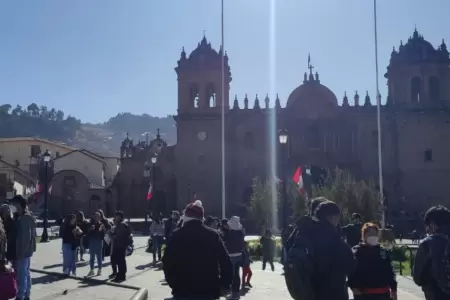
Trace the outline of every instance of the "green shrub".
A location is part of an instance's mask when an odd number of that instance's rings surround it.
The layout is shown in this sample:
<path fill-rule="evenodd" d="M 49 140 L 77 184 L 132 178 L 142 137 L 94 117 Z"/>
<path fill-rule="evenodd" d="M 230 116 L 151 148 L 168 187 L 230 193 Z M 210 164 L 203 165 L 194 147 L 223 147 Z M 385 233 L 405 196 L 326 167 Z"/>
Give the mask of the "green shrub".
<path fill-rule="evenodd" d="M 260 243 L 259 239 L 255 240 L 247 241 L 248 245 L 249 254 L 253 261 L 254 260 L 261 260 L 262 254 L 262 247 Z M 275 259 L 279 259 L 281 258 L 282 248 L 281 239 L 275 237 L 276 245 Z"/>

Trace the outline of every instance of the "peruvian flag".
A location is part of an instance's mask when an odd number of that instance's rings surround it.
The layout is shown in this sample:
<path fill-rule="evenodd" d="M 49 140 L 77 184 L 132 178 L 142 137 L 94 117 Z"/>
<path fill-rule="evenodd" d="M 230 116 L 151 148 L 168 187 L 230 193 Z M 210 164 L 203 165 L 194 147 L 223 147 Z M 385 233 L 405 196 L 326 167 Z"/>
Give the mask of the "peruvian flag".
<path fill-rule="evenodd" d="M 298 186 L 298 190 L 301 195 L 304 195 L 305 191 L 303 182 L 302 171 L 301 167 L 298 167 L 295 172 L 292 179 Z"/>
<path fill-rule="evenodd" d="M 146 198 L 147 201 L 151 200 L 151 199 L 153 195 L 153 187 L 152 182 L 150 182 L 149 187 Z"/>
<path fill-rule="evenodd" d="M 37 201 L 39 197 L 43 194 L 44 190 L 44 184 L 38 183 L 34 193 L 33 196 L 34 200 Z M 52 190 L 52 186 L 50 183 L 50 186 L 48 188 L 48 194 L 51 194 Z"/>

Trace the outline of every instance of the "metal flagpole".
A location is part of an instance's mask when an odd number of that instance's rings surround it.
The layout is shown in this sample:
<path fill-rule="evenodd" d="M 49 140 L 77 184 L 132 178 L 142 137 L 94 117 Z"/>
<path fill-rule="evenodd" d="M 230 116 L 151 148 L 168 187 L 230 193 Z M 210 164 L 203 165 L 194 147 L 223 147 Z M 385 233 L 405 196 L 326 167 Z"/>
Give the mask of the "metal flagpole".
<path fill-rule="evenodd" d="M 380 203 L 382 211 L 381 218 L 381 225 L 384 229 L 386 224 L 385 215 L 384 197 L 383 190 L 383 175 L 381 142 L 382 141 L 381 136 L 381 120 L 380 116 L 381 98 L 379 90 L 379 80 L 378 57 L 378 45 L 377 22 L 377 0 L 374 0 L 373 4 L 374 10 L 374 31 L 375 53 L 375 61 L 376 83 L 376 88 L 377 110 L 377 119 L 378 141 L 378 157 L 379 187 L 379 191 Z"/>
<path fill-rule="evenodd" d="M 224 42 L 224 0 L 221 0 L 221 46 L 222 50 L 221 55 L 221 78 L 222 82 L 221 93 L 222 102 L 221 109 L 221 131 L 222 153 L 222 211 L 222 218 L 226 218 L 226 193 L 225 188 L 226 190 L 225 165 L 225 61 L 224 57 L 225 53 Z"/>

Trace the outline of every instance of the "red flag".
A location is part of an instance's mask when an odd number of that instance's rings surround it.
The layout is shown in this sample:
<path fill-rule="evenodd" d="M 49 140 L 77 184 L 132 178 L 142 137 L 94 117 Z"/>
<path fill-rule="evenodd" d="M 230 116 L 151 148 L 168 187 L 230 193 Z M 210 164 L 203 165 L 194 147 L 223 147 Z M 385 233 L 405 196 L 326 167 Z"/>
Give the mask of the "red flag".
<path fill-rule="evenodd" d="M 152 184 L 150 181 L 148 192 L 146 198 L 147 201 L 151 200 L 151 199 L 153 195 L 153 190 L 152 192 L 153 188 Z"/>
<path fill-rule="evenodd" d="M 44 193 L 44 185 L 40 183 L 38 183 L 35 191 L 33 195 L 33 199 L 36 201 L 38 200 L 40 196 Z M 52 186 L 50 183 L 50 186 L 48 188 L 48 194 L 50 195 L 52 191 Z"/>
<path fill-rule="evenodd" d="M 295 172 L 292 179 L 298 186 L 298 190 L 300 194 L 304 195 L 305 190 L 304 189 L 303 179 L 302 175 L 302 171 L 301 167 L 298 167 Z"/>

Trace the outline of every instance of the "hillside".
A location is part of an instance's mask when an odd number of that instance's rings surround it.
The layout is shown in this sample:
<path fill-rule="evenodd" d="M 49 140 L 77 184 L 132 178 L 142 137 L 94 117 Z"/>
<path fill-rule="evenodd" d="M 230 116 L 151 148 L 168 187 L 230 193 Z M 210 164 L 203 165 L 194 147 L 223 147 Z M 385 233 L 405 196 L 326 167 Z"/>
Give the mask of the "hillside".
<path fill-rule="evenodd" d="M 32 103 L 28 107 L 24 108 L 17 106 L 14 108 L 8 104 L 0 105 L 0 138 L 9 137 L 37 137 L 59 141 L 78 148 L 85 148 L 106 155 L 118 155 L 121 143 L 128 133 L 130 138 L 136 141 L 141 140 L 152 139 L 156 136 L 157 128 L 160 128 L 162 138 L 166 140 L 169 145 L 176 144 L 176 132 L 175 123 L 172 116 L 162 117 L 153 117 L 147 114 L 139 115 L 135 115 L 128 113 L 121 113 L 111 118 L 107 122 L 100 124 L 93 124 L 85 123 L 71 116 L 65 117 L 64 113 L 60 110 L 52 109 Z"/>

